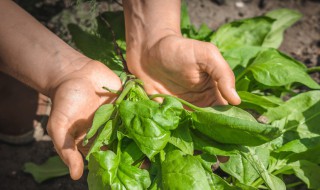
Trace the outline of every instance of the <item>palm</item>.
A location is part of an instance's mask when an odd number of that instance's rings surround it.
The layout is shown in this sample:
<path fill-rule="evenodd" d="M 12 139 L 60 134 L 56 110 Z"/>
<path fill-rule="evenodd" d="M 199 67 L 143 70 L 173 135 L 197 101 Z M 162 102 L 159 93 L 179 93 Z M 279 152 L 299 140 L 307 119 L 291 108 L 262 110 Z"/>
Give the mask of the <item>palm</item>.
<path fill-rule="evenodd" d="M 52 97 L 53 104 L 51 113 L 48 124 L 48 132 L 52 138 L 58 153 L 71 168 L 71 176 L 75 179 L 81 176 L 83 167 L 82 157 L 78 150 L 85 154 L 87 152 L 87 148 L 82 146 L 80 142 L 81 142 L 87 130 L 91 125 L 94 113 L 99 106 L 105 103 L 110 103 L 116 96 L 102 89 L 103 85 L 110 88 L 117 89 L 121 88 L 121 84 L 118 78 L 108 69 L 102 64 L 96 62 L 89 65 L 84 68 L 69 75 L 62 80 L 56 89 Z"/>

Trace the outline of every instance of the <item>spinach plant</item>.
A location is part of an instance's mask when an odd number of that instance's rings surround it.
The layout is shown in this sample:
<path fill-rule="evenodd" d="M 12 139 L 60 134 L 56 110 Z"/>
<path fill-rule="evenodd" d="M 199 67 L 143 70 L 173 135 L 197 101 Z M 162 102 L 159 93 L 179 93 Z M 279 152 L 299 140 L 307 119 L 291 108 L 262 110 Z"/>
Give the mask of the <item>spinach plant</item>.
<path fill-rule="evenodd" d="M 148 96 L 145 92 L 141 81 L 126 73 L 122 59 L 117 52 L 121 50 L 125 58 L 124 22 L 122 12 L 106 12 L 97 18 L 98 27 L 89 32 L 73 24 L 68 25 L 75 44 L 85 55 L 104 63 L 122 78 L 124 86 L 117 100 L 112 104 L 103 105 L 96 111 L 92 125 L 83 142 L 85 146 L 90 141 L 94 141 L 87 156 L 89 173 L 88 178 L 89 189 L 244 189 L 248 190 L 261 189 L 280 190 L 304 184 L 310 189 L 320 189 L 319 177 L 320 171 L 320 129 L 318 124 L 320 120 L 320 86 L 308 74 L 308 70 L 305 65 L 278 50 L 283 38 L 284 31 L 301 18 L 301 14 L 295 11 L 286 9 L 275 10 L 260 16 L 226 23 L 213 32 L 204 24 L 198 29 L 190 22 L 186 4 L 182 4 L 181 13 L 181 31 L 185 37 L 210 42 L 216 45 L 235 73 L 236 79 L 236 87 L 242 100 L 239 106 L 222 106 L 201 108 L 173 96 L 159 94 Z M 228 162 L 220 164 L 219 173 L 215 169 L 219 162 L 216 156 L 226 156 L 230 158 Z M 296 176 L 294 182 L 289 184 L 285 181 L 287 176 Z M 157 97 L 164 98 L 162 103 L 152 101 Z M 116 52 L 114 48 L 114 40 L 118 44 Z M 108 32 L 110 28 L 114 31 L 115 36 Z M 284 101 L 284 97 L 290 97 L 288 101 Z M 249 113 L 254 113 L 254 117 Z"/>

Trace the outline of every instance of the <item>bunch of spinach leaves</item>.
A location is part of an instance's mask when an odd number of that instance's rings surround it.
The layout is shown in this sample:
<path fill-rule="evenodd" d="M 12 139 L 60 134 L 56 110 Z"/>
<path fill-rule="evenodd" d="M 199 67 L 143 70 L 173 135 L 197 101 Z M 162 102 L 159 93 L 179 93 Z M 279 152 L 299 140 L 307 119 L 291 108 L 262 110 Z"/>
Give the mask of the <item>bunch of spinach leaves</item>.
<path fill-rule="evenodd" d="M 266 189 L 281 190 L 305 183 L 309 189 L 320 189 L 320 182 L 317 177 L 320 173 L 320 95 L 320 86 L 309 76 L 305 65 L 278 50 L 283 38 L 284 31 L 301 18 L 301 14 L 295 11 L 286 9 L 274 10 L 262 16 L 230 22 L 213 31 L 204 24 L 198 29 L 190 22 L 186 4 L 182 4 L 181 13 L 181 31 L 185 37 L 210 42 L 216 45 L 235 73 L 237 90 L 242 100 L 239 106 L 231 106 L 200 108 L 182 100 L 168 95 L 157 95 L 149 96 L 144 92 L 142 82 L 124 72 L 123 63 L 114 49 L 114 39 L 125 56 L 125 48 L 124 21 L 122 12 L 107 12 L 100 16 L 109 21 L 109 28 L 101 17 L 97 17 L 98 27 L 93 31 L 86 31 L 73 23 L 68 26 L 75 44 L 84 54 L 105 64 L 121 77 L 124 83 L 124 87 L 115 103 L 103 105 L 96 111 L 93 123 L 84 140 L 85 145 L 92 139 L 93 143 L 87 156 L 89 172 L 88 181 L 89 189 L 249 189 Z M 230 157 L 228 162 L 220 164 L 223 175 L 212 170 L 218 164 L 217 155 Z M 287 175 L 295 175 L 298 181 L 286 185 L 284 181 Z M 163 97 L 162 104 L 152 100 L 156 97 Z M 259 116 L 259 123 L 247 110 Z M 303 86 L 304 92 L 296 93 Z M 110 25 L 116 36 L 110 33 Z M 283 101 L 284 97 L 290 97 L 289 101 Z M 184 106 L 191 109 L 187 111 Z"/>

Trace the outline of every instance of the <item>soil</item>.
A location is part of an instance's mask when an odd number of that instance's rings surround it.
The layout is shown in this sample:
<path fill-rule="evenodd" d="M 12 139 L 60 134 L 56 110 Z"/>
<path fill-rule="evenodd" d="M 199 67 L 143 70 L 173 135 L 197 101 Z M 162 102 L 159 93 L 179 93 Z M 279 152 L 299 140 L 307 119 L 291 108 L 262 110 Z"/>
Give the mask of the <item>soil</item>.
<path fill-rule="evenodd" d="M 187 0 L 192 23 L 199 27 L 201 23 L 205 23 L 214 30 L 223 23 L 237 19 L 261 15 L 270 10 L 286 7 L 300 11 L 304 16 L 300 21 L 286 31 L 283 43 L 280 50 L 294 57 L 308 66 L 320 66 L 320 0 L 264 0 Z M 25 145 L 15 146 L 0 142 L 0 190 L 32 190 L 37 189 L 56 190 L 83 190 L 87 189 L 86 176 L 87 178 L 87 171 L 80 180 L 76 181 L 71 180 L 69 176 L 61 177 L 49 180 L 40 184 L 36 183 L 30 174 L 26 174 L 22 170 L 24 163 L 29 162 L 42 163 L 51 156 L 56 155 L 51 141 L 46 141 L 40 140 Z M 58 26 L 64 26 L 60 22 L 62 18 L 60 15 L 65 10 L 72 10 L 76 7 L 71 0 L 45 0 L 47 1 L 34 0 L 30 1 L 16 0 L 17 2 L 46 26 L 66 41 L 71 40 L 67 33 Z M 110 1 L 100 3 L 99 10 L 116 10 L 121 9 L 117 3 Z M 320 72 L 311 74 L 313 78 L 320 84 Z M 85 12 L 89 15 L 89 10 Z"/>

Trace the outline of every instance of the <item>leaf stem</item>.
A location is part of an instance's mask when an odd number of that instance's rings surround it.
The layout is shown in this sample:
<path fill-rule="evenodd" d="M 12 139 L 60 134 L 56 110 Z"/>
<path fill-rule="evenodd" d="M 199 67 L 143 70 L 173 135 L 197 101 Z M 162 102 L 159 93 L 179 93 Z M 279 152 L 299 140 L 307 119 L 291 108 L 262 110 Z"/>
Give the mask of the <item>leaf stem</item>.
<path fill-rule="evenodd" d="M 166 97 L 172 97 L 176 99 L 183 104 L 187 106 L 195 111 L 204 111 L 204 109 L 200 107 L 194 105 L 184 100 L 177 97 L 175 97 L 170 95 L 162 94 L 155 94 L 148 97 L 151 99 L 153 99 L 159 97 L 165 98 Z"/>
<path fill-rule="evenodd" d="M 106 90 L 112 93 L 120 95 L 119 94 L 122 92 L 120 91 L 111 89 L 107 87 L 103 86 L 102 88 L 105 90 Z"/>
<path fill-rule="evenodd" d="M 136 82 L 135 80 L 130 80 L 125 84 L 124 89 L 121 93 L 119 97 L 117 99 L 115 103 L 116 105 L 120 104 L 125 97 L 130 91 L 134 86 Z"/>
<path fill-rule="evenodd" d="M 307 73 L 309 73 L 320 72 L 320 66 L 315 66 L 317 67 L 312 67 L 307 69 Z"/>
<path fill-rule="evenodd" d="M 300 182 L 296 182 L 286 185 L 287 190 L 289 188 L 290 188 L 303 184 L 303 182 L 299 181 Z"/>

